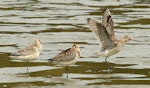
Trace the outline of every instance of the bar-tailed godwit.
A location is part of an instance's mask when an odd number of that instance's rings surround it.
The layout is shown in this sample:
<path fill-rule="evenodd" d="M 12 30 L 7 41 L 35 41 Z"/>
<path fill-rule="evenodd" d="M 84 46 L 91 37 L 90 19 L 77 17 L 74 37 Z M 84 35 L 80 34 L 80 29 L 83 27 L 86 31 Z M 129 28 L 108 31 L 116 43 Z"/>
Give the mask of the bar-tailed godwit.
<path fill-rule="evenodd" d="M 66 71 L 67 77 L 68 79 L 68 70 L 67 66 L 70 65 L 75 64 L 80 56 L 80 50 L 78 45 L 76 44 L 75 43 L 72 47 L 72 48 L 67 49 L 63 51 L 51 59 L 49 59 L 49 62 L 54 64 L 63 65 L 61 66 L 66 66 Z"/>
<path fill-rule="evenodd" d="M 107 61 L 107 58 L 121 51 L 121 50 L 127 41 L 128 42 L 130 39 L 131 41 L 131 38 L 127 36 L 125 36 L 122 38 L 118 40 L 115 36 L 114 31 L 114 23 L 110 12 L 108 8 L 104 9 L 104 10 L 102 18 L 102 23 L 100 23 L 96 21 L 93 19 L 89 18 L 87 19 L 88 25 L 89 25 L 91 30 L 93 31 L 96 36 L 97 40 L 98 40 L 101 47 L 100 52 L 100 54 L 98 55 L 105 57 L 105 60 L 108 65 L 110 71 L 110 67 L 111 67 Z"/>
<path fill-rule="evenodd" d="M 27 71 L 27 75 L 29 75 L 28 67 L 29 61 L 31 61 L 37 59 L 39 57 L 40 51 L 42 48 L 41 42 L 40 39 L 36 39 L 34 43 L 34 44 L 22 49 L 18 50 L 18 51 L 11 54 L 10 53 L 10 58 L 14 59 L 21 60 L 25 61 L 27 64 L 26 63 Z"/>

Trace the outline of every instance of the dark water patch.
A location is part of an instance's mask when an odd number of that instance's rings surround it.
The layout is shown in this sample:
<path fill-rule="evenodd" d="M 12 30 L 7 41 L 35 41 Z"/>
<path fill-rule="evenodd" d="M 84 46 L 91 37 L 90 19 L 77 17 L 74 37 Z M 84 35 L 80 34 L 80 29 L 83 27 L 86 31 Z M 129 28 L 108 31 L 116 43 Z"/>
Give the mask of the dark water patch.
<path fill-rule="evenodd" d="M 54 28 L 50 28 L 50 29 L 39 31 L 39 33 L 42 32 L 92 32 L 90 30 L 78 29 L 69 29 L 71 28 L 65 29 L 60 29 Z"/>
<path fill-rule="evenodd" d="M 144 58 L 150 58 L 150 57 L 141 57 Z"/>
<path fill-rule="evenodd" d="M 86 42 L 51 42 L 51 44 L 61 43 L 64 44 L 62 43 L 67 44 L 89 44 Z"/>
<path fill-rule="evenodd" d="M 42 23 L 32 23 L 20 22 L 0 22 L 0 24 L 8 24 L 6 25 L 11 24 L 9 25 L 13 24 L 24 25 L 42 25 Z"/>
<path fill-rule="evenodd" d="M 131 24 L 129 25 L 136 24 L 146 24 L 144 25 L 150 24 L 149 19 L 141 19 L 137 20 L 132 20 L 126 23 L 119 23 L 122 25 Z"/>
<path fill-rule="evenodd" d="M 0 45 L 0 47 L 4 47 L 11 46 L 16 46 L 16 44 L 12 44 L 8 45 L 10 44 L 6 44 L 4 45 Z"/>
<path fill-rule="evenodd" d="M 150 85 L 149 84 L 150 81 L 148 80 L 134 80 L 136 81 L 130 80 L 109 80 L 112 82 L 106 82 L 94 83 L 88 84 L 91 85 L 105 85 L 103 84 L 108 85 L 131 85 L 135 84 L 138 85 L 136 84 L 141 85 L 139 84 L 143 85 L 142 84 L 146 85 Z"/>
<path fill-rule="evenodd" d="M 125 57 L 115 57 L 118 58 L 127 58 Z"/>
<path fill-rule="evenodd" d="M 48 20 L 49 17 L 37 16 L 33 16 L 35 17 L 29 16 L 31 17 L 23 17 L 21 18 L 27 19 L 38 18 L 47 18 Z"/>
<path fill-rule="evenodd" d="M 13 35 L 20 34 L 26 34 L 24 33 L 29 34 L 36 34 L 40 32 L 32 31 L 34 32 L 29 31 L 31 32 L 21 32 L 17 31 L 19 32 L 15 31 L 17 32 L 11 31 L 2 31 L 1 34 L 15 34 Z"/>
<path fill-rule="evenodd" d="M 126 43 L 129 45 L 150 45 L 150 44 L 144 43 Z"/>
<path fill-rule="evenodd" d="M 12 88 L 28 87 L 34 87 L 32 86 L 36 87 L 41 86 L 46 86 L 44 87 L 49 86 L 62 85 L 64 84 L 62 83 L 51 83 L 37 82 L 18 82 L 14 83 L 0 83 L 0 87 L 2 88 L 6 88 L 4 87 L 9 88 L 11 87 Z"/>

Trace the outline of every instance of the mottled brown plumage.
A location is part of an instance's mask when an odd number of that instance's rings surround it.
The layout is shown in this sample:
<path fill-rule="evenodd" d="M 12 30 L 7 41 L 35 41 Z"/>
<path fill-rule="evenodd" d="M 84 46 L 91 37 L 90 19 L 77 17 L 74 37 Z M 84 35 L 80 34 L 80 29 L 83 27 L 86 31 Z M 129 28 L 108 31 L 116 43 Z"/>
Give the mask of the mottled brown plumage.
<path fill-rule="evenodd" d="M 49 62 L 55 64 L 66 66 L 67 77 L 68 77 L 67 66 L 70 65 L 75 64 L 80 56 L 80 50 L 78 45 L 76 44 L 75 43 L 72 47 L 72 48 L 67 49 L 61 52 L 57 55 L 51 59 L 49 59 Z"/>
<path fill-rule="evenodd" d="M 10 58 L 15 59 L 22 60 L 27 62 L 27 74 L 29 74 L 28 71 L 28 62 L 36 59 L 39 57 L 40 51 L 42 48 L 41 42 L 40 39 L 36 39 L 34 43 L 34 44 L 19 50 L 11 54 L 10 53 Z"/>
<path fill-rule="evenodd" d="M 100 52 L 100 54 L 98 55 L 106 57 L 105 61 L 106 61 L 109 66 L 109 63 L 107 62 L 107 58 L 112 55 L 116 54 L 116 53 L 120 52 L 124 45 L 124 44 L 130 40 L 131 40 L 131 38 L 127 36 L 125 36 L 119 40 L 115 37 L 114 30 L 114 23 L 110 12 L 108 8 L 107 8 L 103 10 L 102 23 L 98 23 L 100 22 L 94 20 L 90 18 L 88 18 L 87 23 L 88 21 L 88 25 L 89 25 L 91 30 L 93 31 L 96 36 L 96 37 L 98 40 L 101 47 Z M 110 69 L 110 66 L 109 67 Z"/>

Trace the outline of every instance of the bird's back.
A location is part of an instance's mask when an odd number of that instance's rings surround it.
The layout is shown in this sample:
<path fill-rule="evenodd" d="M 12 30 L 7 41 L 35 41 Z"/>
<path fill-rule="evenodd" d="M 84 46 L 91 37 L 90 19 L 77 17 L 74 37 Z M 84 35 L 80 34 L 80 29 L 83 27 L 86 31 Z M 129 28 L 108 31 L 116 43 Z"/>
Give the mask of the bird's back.
<path fill-rule="evenodd" d="M 18 50 L 18 51 L 11 54 L 10 55 L 11 58 L 14 59 L 26 60 L 30 60 L 37 59 L 39 56 L 40 52 L 37 48 L 36 46 L 32 45 L 30 46 L 29 46 L 25 48 Z"/>
<path fill-rule="evenodd" d="M 50 62 L 55 63 L 53 64 L 66 65 L 70 65 L 76 63 L 76 62 L 80 55 L 80 52 L 73 49 L 74 48 L 71 48 L 67 49 L 63 51 L 51 59 L 50 58 Z"/>

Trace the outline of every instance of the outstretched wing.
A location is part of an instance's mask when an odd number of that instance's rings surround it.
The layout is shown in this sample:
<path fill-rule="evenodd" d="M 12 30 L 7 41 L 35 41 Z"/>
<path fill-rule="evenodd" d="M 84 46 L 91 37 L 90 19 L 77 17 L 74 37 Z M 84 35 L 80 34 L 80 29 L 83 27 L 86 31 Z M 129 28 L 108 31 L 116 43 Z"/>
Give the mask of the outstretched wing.
<path fill-rule="evenodd" d="M 108 8 L 107 8 L 103 10 L 102 23 L 102 24 L 106 29 L 112 40 L 116 40 L 116 38 L 114 34 L 114 23 L 110 12 Z"/>
<path fill-rule="evenodd" d="M 96 37 L 101 45 L 101 50 L 104 51 L 106 49 L 112 48 L 116 46 L 115 42 L 112 41 L 109 34 L 108 33 L 105 27 L 100 23 L 90 18 L 88 18 L 88 25 L 89 25 L 91 30 L 95 33 Z"/>

